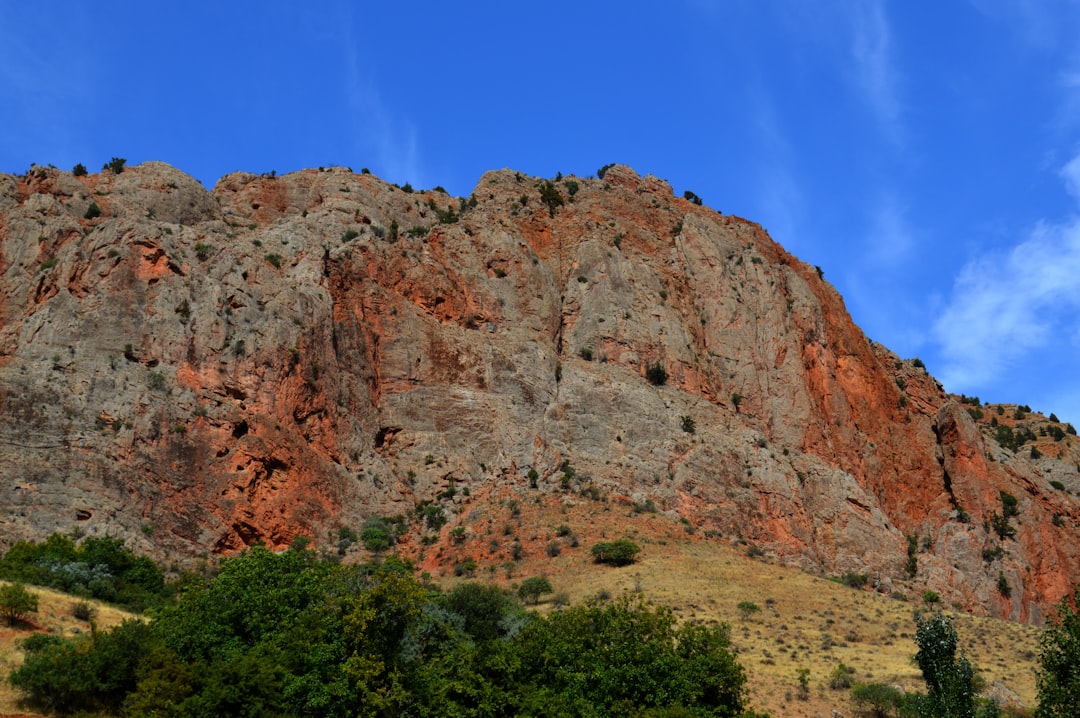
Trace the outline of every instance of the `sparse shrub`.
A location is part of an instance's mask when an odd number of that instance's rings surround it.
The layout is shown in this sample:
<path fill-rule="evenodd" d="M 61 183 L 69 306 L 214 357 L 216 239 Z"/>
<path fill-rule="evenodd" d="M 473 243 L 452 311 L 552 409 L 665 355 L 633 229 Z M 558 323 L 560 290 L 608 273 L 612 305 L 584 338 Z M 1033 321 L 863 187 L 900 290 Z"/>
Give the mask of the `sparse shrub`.
<path fill-rule="evenodd" d="M 280 254 L 274 253 L 270 253 L 265 255 L 264 259 L 269 263 L 276 268 L 280 269 L 282 262 L 282 258 Z"/>
<path fill-rule="evenodd" d="M 693 192 L 689 190 L 685 190 L 683 197 L 690 201 L 694 204 L 699 206 L 703 204 L 703 202 L 701 198 Z"/>
<path fill-rule="evenodd" d="M 88 601 L 80 600 L 72 605 L 71 611 L 71 615 L 75 618 L 82 621 L 91 621 L 94 617 L 96 613 L 95 609 Z"/>
<path fill-rule="evenodd" d="M 615 163 L 610 163 L 602 166 L 597 172 L 597 177 L 602 180 L 605 176 L 608 170 L 613 167 Z"/>
<path fill-rule="evenodd" d="M 862 574 L 854 572 L 846 572 L 841 578 L 843 584 L 851 588 L 864 589 L 868 582 L 868 578 L 867 574 Z"/>
<path fill-rule="evenodd" d="M 647 368 L 646 373 L 646 377 L 649 382 L 657 387 L 665 384 L 668 378 L 668 374 L 662 364 L 658 361 Z"/>
<path fill-rule="evenodd" d="M 999 570 L 999 576 L 997 582 L 997 587 L 998 591 L 1003 597 L 1007 599 L 1011 598 L 1011 586 L 1004 573 Z"/>
<path fill-rule="evenodd" d="M 797 679 L 799 684 L 798 695 L 797 693 L 799 699 L 804 701 L 809 700 L 810 696 L 809 678 L 810 674 L 810 668 L 800 668 L 797 672 Z"/>
<path fill-rule="evenodd" d="M 195 249 L 196 257 L 201 261 L 206 260 L 213 248 L 212 245 L 203 243 L 197 243 L 194 248 Z"/>
<path fill-rule="evenodd" d="M 557 557 L 561 554 L 562 548 L 561 542 L 555 540 L 548 543 L 546 548 L 546 552 L 548 556 L 553 558 Z"/>
<path fill-rule="evenodd" d="M 1061 491 L 1065 491 L 1065 485 L 1061 481 L 1055 480 L 1050 480 L 1049 483 L 1054 489 Z"/>
<path fill-rule="evenodd" d="M 72 172 L 74 176 L 79 177 L 88 175 L 87 168 L 82 163 L 77 163 L 73 168 Z"/>
<path fill-rule="evenodd" d="M 834 690 L 845 690 L 851 688 L 852 684 L 852 675 L 855 670 L 843 663 L 839 663 L 830 676 L 829 681 L 829 687 Z"/>
<path fill-rule="evenodd" d="M 740 614 L 742 620 L 746 621 L 754 614 L 760 612 L 761 608 L 755 603 L 751 601 L 745 600 L 739 602 L 736 607 Z"/>
<path fill-rule="evenodd" d="M 126 159 L 117 157 L 113 157 L 110 161 L 103 166 L 103 171 L 111 171 L 115 176 L 123 172 L 126 164 Z"/>
<path fill-rule="evenodd" d="M 1040 459 L 1043 455 L 1041 451 L 1035 446 L 1032 446 L 1030 450 L 1030 459 L 1035 460 Z"/>
<path fill-rule="evenodd" d="M 591 349 L 587 347 L 582 347 L 578 352 L 580 357 L 585 361 L 591 362 L 593 359 L 593 353 Z"/>
<path fill-rule="evenodd" d="M 358 237 L 359 236 L 359 232 L 353 229 L 349 229 L 342 235 L 341 242 L 348 242 Z"/>
<path fill-rule="evenodd" d="M 687 433 L 694 434 L 696 430 L 696 422 L 690 415 L 684 415 L 680 417 L 682 431 Z"/>
<path fill-rule="evenodd" d="M 540 184 L 540 188 L 541 201 L 545 203 L 548 207 L 550 216 L 553 217 L 557 208 L 566 204 L 563 198 L 553 183 L 549 181 L 545 181 Z"/>
<path fill-rule="evenodd" d="M 84 214 L 84 218 L 89 220 L 97 218 L 101 216 L 102 212 L 100 208 L 96 202 L 91 202 L 87 208 Z"/>

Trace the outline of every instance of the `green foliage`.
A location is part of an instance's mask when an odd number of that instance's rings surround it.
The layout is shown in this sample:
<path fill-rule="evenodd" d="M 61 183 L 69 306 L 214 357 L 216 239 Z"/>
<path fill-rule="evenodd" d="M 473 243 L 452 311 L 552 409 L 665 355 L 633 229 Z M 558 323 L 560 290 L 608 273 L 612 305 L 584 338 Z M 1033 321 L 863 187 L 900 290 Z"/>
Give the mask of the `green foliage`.
<path fill-rule="evenodd" d="M 595 544 L 590 550 L 595 562 L 619 566 L 629 565 L 636 560 L 636 556 L 641 550 L 637 544 L 627 539 L 619 539 L 614 541 Z"/>
<path fill-rule="evenodd" d="M 275 253 L 270 253 L 265 255 L 264 259 L 269 263 L 276 268 L 280 269 L 282 262 L 282 255 Z"/>
<path fill-rule="evenodd" d="M 16 582 L 0 587 L 0 613 L 5 619 L 9 627 L 27 621 L 30 614 L 38 612 L 38 595 L 28 591 L 24 584 Z"/>
<path fill-rule="evenodd" d="M 405 532 L 404 517 L 397 517 L 391 519 L 376 516 L 366 519 L 361 530 L 360 539 L 368 551 L 385 551 L 397 542 L 397 538 Z"/>
<path fill-rule="evenodd" d="M 396 241 L 399 237 L 400 228 L 398 223 L 396 219 L 391 222 L 388 233 L 387 238 L 392 242 Z"/>
<path fill-rule="evenodd" d="M 350 228 L 343 233 L 341 240 L 343 242 L 348 242 L 358 237 L 360 232 Z"/>
<path fill-rule="evenodd" d="M 910 534 L 906 536 L 907 546 L 907 552 L 906 571 L 909 578 L 913 578 L 917 575 L 918 563 L 917 553 L 918 547 L 918 538 L 916 534 Z"/>
<path fill-rule="evenodd" d="M 1056 614 L 1047 624 L 1040 639 L 1039 670 L 1037 676 L 1037 686 L 1038 706 L 1035 711 L 1036 718 L 1070 718 L 1080 715 L 1080 612 L 1076 609 L 1080 603 L 1080 584 L 1074 588 L 1072 596 L 1066 598 L 1058 605 Z"/>
<path fill-rule="evenodd" d="M 834 690 L 845 690 L 851 688 L 853 682 L 851 677 L 855 670 L 841 662 L 838 664 L 829 677 L 829 687 Z"/>
<path fill-rule="evenodd" d="M 593 601 L 555 613 L 525 626 L 520 638 L 520 673 L 532 679 L 523 690 L 521 715 L 588 716 L 630 715 L 641 710 L 685 707 L 688 715 L 738 716 L 743 710 L 745 677 L 732 652 L 726 626 L 703 626 L 686 624 L 678 628 L 672 611 L 627 598 L 605 603 Z"/>
<path fill-rule="evenodd" d="M 11 673 L 9 680 L 14 687 L 25 693 L 31 706 L 39 709 L 64 715 L 78 711 L 104 711 L 115 712 L 121 707 L 125 696 L 136 689 L 138 665 L 149 647 L 151 630 L 145 622 L 129 619 L 109 633 L 94 632 L 72 640 L 44 634 L 38 634 L 24 641 L 22 647 L 26 654 L 25 663 Z"/>
<path fill-rule="evenodd" d="M 552 585 L 548 579 L 544 577 L 530 577 L 522 582 L 518 590 L 518 596 L 526 603 L 537 604 L 540 595 L 553 592 L 554 590 Z"/>
<path fill-rule="evenodd" d="M 861 574 L 854 572 L 847 572 L 841 576 L 841 582 L 850 588 L 861 589 L 865 588 L 869 580 L 867 574 Z"/>
<path fill-rule="evenodd" d="M 126 159 L 117 157 L 113 157 L 110 161 L 103 166 L 103 171 L 109 171 L 116 175 L 117 175 L 123 172 L 126 164 Z"/>
<path fill-rule="evenodd" d="M 213 249 L 212 245 L 204 243 L 196 243 L 195 248 L 194 246 L 196 257 L 201 261 L 205 261 Z"/>
<path fill-rule="evenodd" d="M 901 689 L 894 686 L 882 683 L 856 683 L 852 689 L 852 700 L 861 711 L 871 718 L 887 718 L 898 715 L 901 707 L 904 702 L 904 695 Z"/>
<path fill-rule="evenodd" d="M 545 203 L 549 210 L 549 215 L 553 218 L 557 208 L 564 205 L 565 201 L 552 181 L 544 181 L 539 186 L 541 201 Z"/>
<path fill-rule="evenodd" d="M 942 614 L 938 613 L 918 623 L 915 640 L 919 648 L 914 660 L 921 670 L 928 689 L 924 707 L 926 715 L 954 718 L 975 718 L 975 692 L 973 686 L 975 675 L 973 667 L 963 654 L 957 656 L 958 639 L 950 619 Z"/>
<path fill-rule="evenodd" d="M 86 176 L 88 173 L 87 168 L 81 163 L 77 163 L 72 170 L 73 175 L 77 177 Z"/>
<path fill-rule="evenodd" d="M 1011 597 L 1011 587 L 1006 577 L 1003 572 L 999 571 L 999 576 L 997 582 L 997 588 L 1000 595 L 1007 599 Z"/>
<path fill-rule="evenodd" d="M 95 632 L 70 640 L 48 635 L 31 636 L 23 645 L 28 659 L 10 678 L 35 708 L 60 714 L 87 711 L 129 715 L 198 716 L 491 716 L 742 715 L 745 677 L 732 652 L 725 626 L 678 626 L 671 611 L 631 600 L 566 608 L 543 619 L 525 612 L 517 600 L 495 587 L 466 582 L 443 596 L 412 577 L 410 566 L 392 557 L 377 565 L 345 565 L 319 560 L 312 552 L 294 548 L 279 554 L 257 548 L 223 560 L 216 578 L 188 577 L 175 603 L 158 611 L 150 622 L 130 621 L 109 632 Z M 529 579 L 522 586 L 524 596 L 550 591 L 551 586 Z M 55 547 L 74 557 L 79 548 L 60 540 Z"/>
<path fill-rule="evenodd" d="M 941 600 L 940 595 L 936 592 L 932 590 L 927 590 L 923 592 L 922 597 L 923 602 L 928 606 L 940 604 Z"/>
<path fill-rule="evenodd" d="M 87 208 L 84 214 L 84 219 L 94 219 L 100 217 L 102 213 L 101 209 L 97 203 L 92 201 Z"/>
<path fill-rule="evenodd" d="M 691 416 L 687 415 L 680 416 L 681 427 L 684 432 L 692 434 L 696 432 L 696 422 Z"/>
<path fill-rule="evenodd" d="M 744 621 L 749 619 L 754 614 L 760 612 L 760 607 L 752 601 L 745 600 L 739 602 L 737 605 L 737 609 Z"/>
<path fill-rule="evenodd" d="M 578 352 L 580 357 L 585 361 L 593 361 L 593 353 L 591 349 L 587 347 L 582 347 Z"/>
<path fill-rule="evenodd" d="M 656 386 L 661 386 L 667 383 L 668 375 L 662 363 L 658 361 L 648 366 L 646 370 L 646 379 L 652 384 Z"/>
<path fill-rule="evenodd" d="M 597 170 L 597 177 L 602 180 L 605 176 L 608 170 L 616 164 L 614 163 L 607 163 Z"/>
<path fill-rule="evenodd" d="M 0 578 L 34 584 L 110 602 L 138 611 L 160 603 L 166 594 L 164 578 L 160 570 L 152 560 L 144 556 L 138 556 L 124 546 L 124 540 L 110 537 L 87 537 L 78 546 L 69 536 L 54 534 L 41 543 L 17 541 L 0 560 Z"/>
<path fill-rule="evenodd" d="M 693 192 L 689 190 L 685 190 L 683 197 L 690 201 L 694 204 L 699 206 L 703 204 L 703 202 L 701 198 Z"/>

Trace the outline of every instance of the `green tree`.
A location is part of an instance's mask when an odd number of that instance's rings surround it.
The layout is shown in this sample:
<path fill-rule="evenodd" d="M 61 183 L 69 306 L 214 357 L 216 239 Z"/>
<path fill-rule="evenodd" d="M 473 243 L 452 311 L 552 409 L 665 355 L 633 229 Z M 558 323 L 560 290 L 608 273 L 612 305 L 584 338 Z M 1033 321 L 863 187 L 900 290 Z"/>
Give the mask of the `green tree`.
<path fill-rule="evenodd" d="M 28 591 L 23 583 L 13 583 L 0 587 L 0 613 L 7 621 L 9 627 L 28 620 L 29 614 L 38 612 L 38 595 Z"/>
<path fill-rule="evenodd" d="M 528 624 L 521 633 L 519 682 L 525 695 L 522 714 L 552 716 L 589 716 L 632 715 L 642 711 L 686 707 L 691 715 L 737 716 L 743 711 L 745 675 L 732 654 L 726 626 L 685 625 L 677 628 L 672 610 L 625 597 L 605 604 L 593 600 Z"/>
<path fill-rule="evenodd" d="M 975 718 L 975 694 L 973 683 L 975 675 L 973 667 L 963 654 L 957 656 L 958 638 L 949 618 L 940 613 L 936 613 L 930 618 L 919 620 L 915 640 L 919 648 L 915 660 L 923 675 L 928 691 L 922 714 L 938 718 Z"/>
<path fill-rule="evenodd" d="M 1066 718 L 1080 715 L 1080 612 L 1076 609 L 1080 602 L 1080 584 L 1074 589 L 1073 596 L 1062 601 L 1057 608 L 1056 616 L 1047 624 L 1040 639 L 1039 669 L 1037 679 L 1038 706 L 1035 712 L 1036 718 Z"/>
<path fill-rule="evenodd" d="M 524 580 L 518 590 L 519 597 L 526 603 L 537 604 L 540 595 L 547 593 L 552 593 L 554 590 L 552 585 L 548 579 L 544 577 L 532 577 Z"/>
<path fill-rule="evenodd" d="M 596 543 L 591 549 L 591 553 L 596 563 L 604 563 L 619 566 L 629 565 L 635 561 L 637 555 L 641 550 L 637 544 L 627 539 L 619 539 L 615 541 Z"/>

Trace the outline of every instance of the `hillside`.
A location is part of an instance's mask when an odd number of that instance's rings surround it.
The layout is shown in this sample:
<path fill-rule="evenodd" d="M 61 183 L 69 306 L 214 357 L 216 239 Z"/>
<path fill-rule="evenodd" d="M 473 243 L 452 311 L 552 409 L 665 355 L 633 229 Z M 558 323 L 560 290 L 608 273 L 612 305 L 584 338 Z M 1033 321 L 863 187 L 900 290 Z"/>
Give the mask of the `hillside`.
<path fill-rule="evenodd" d="M 210 192 L 176 169 L 154 163 L 81 177 L 47 167 L 0 179 L 0 539 L 7 541 L 65 531 L 118 535 L 159 558 L 234 551 L 257 542 L 280 548 L 302 535 L 329 549 L 372 516 L 414 516 L 406 540 L 433 553 L 484 532 L 484 508 L 534 500 L 641 506 L 686 522 L 699 540 L 743 541 L 786 564 L 824 575 L 866 574 L 879 592 L 917 596 L 930 587 L 950 606 L 1037 624 L 1080 577 L 1078 441 L 1070 426 L 1016 407 L 979 407 L 948 395 L 917 360 L 904 360 L 864 337 L 821 272 L 789 255 L 757 225 L 675 196 L 666 182 L 615 164 L 600 178 L 533 179 L 508 170 L 486 173 L 468 199 L 389 185 L 373 175 L 335 168 L 276 175 L 227 174 Z M 509 547 L 487 539 L 490 562 L 510 562 Z"/>

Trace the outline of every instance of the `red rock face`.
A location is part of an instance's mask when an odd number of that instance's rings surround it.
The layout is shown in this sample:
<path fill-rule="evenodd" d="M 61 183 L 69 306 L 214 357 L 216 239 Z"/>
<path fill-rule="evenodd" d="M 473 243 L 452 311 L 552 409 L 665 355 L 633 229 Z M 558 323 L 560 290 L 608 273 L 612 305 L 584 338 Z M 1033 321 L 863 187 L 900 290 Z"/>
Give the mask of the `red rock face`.
<path fill-rule="evenodd" d="M 506 171 L 486 173 L 468 200 L 436 192 L 405 192 L 370 176 L 333 168 L 274 177 L 238 173 L 222 178 L 212 192 L 165 164 L 149 163 L 122 172 L 77 178 L 50 168 L 0 180 L 0 296 L 1 538 L 8 541 L 75 529 L 123 536 L 144 550 L 176 554 L 234 551 L 257 542 L 280 548 L 303 534 L 323 544 L 372 515 L 410 514 L 421 501 L 434 501 L 457 526 L 469 521 L 449 486 L 470 486 L 475 495 L 595 488 L 684 517 L 711 535 L 742 538 L 794 564 L 828 573 L 867 572 L 878 587 L 916 594 L 929 587 L 967 608 L 1035 622 L 1078 580 L 1076 438 L 1041 416 L 960 405 L 921 368 L 869 342 L 849 317 L 837 292 L 752 223 L 674 197 L 668 184 L 617 165 L 603 177 L 553 181 L 561 206 L 537 179 Z M 1033 432 L 1021 446 L 1002 448 L 996 426 Z M 1016 498 L 1017 514 L 1002 521 L 1002 492 Z M 915 576 L 909 577 L 909 539 L 914 542 Z M 102 216 L 85 218 L 92 201 Z"/>

